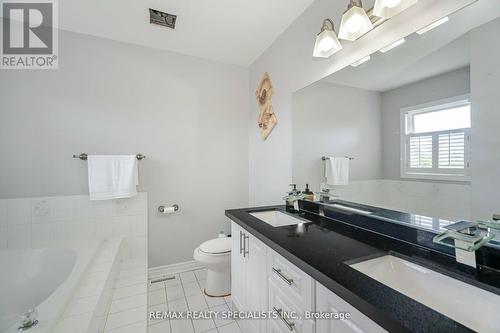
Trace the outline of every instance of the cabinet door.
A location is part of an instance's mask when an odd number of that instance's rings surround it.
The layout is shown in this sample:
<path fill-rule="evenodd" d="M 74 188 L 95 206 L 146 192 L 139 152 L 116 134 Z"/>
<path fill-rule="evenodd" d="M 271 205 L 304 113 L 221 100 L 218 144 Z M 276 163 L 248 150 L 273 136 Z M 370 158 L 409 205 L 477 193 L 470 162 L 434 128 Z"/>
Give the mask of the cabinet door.
<path fill-rule="evenodd" d="M 321 313 L 322 312 L 332 313 L 333 312 L 349 312 L 352 318 L 344 320 L 328 319 L 318 319 L 316 322 L 317 332 L 320 333 L 389 333 L 388 332 L 341 298 L 319 283 L 316 283 L 316 311 Z"/>
<path fill-rule="evenodd" d="M 245 247 L 246 251 L 245 255 L 246 263 L 246 285 L 245 311 L 267 311 L 268 307 L 267 267 L 266 263 L 267 253 L 267 246 L 263 243 L 253 236 L 246 232 L 245 237 Z M 247 320 L 245 323 L 246 333 L 265 333 L 267 325 L 266 320 Z"/>
<path fill-rule="evenodd" d="M 232 243 L 231 254 L 231 299 L 236 309 L 232 310 L 239 310 L 243 311 L 245 308 L 245 279 L 246 273 L 245 260 L 242 253 L 243 229 L 233 222 L 231 224 Z"/>

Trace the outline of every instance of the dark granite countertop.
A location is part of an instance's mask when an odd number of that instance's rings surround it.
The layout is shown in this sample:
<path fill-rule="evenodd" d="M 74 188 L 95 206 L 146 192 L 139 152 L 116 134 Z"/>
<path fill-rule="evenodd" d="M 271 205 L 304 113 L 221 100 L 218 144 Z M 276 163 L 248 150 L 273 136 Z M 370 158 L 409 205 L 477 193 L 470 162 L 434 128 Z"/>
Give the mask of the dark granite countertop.
<path fill-rule="evenodd" d="M 475 272 L 465 270 L 457 265 L 455 259 L 447 253 L 443 253 L 378 233 L 371 232 L 364 227 L 358 227 L 347 221 L 342 221 L 341 215 L 334 218 L 321 216 L 307 212 L 301 212 L 300 217 L 312 222 L 293 226 L 274 227 L 254 217 L 249 213 L 272 209 L 276 209 L 285 212 L 284 206 L 271 206 L 266 207 L 235 209 L 225 211 L 227 216 L 320 283 L 349 303 L 390 332 L 420 332 L 424 333 L 473 332 L 472 330 L 396 291 L 350 267 L 351 263 L 374 257 L 385 255 L 389 253 L 441 273 L 490 291 L 500 295 L 500 286 L 496 282 L 490 285 L 489 281 L 497 281 L 497 276 L 493 279 Z"/>

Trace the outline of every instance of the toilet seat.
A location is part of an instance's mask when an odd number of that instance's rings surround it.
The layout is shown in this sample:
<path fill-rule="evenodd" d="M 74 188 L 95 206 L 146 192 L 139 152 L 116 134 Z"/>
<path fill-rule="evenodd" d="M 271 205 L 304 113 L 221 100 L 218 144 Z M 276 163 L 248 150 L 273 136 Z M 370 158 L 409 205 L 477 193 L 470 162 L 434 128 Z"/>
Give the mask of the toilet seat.
<path fill-rule="evenodd" d="M 225 237 L 221 238 L 217 238 L 206 241 L 199 246 L 199 250 L 204 254 L 209 255 L 219 255 L 230 254 L 231 250 L 231 238 L 229 237 Z"/>

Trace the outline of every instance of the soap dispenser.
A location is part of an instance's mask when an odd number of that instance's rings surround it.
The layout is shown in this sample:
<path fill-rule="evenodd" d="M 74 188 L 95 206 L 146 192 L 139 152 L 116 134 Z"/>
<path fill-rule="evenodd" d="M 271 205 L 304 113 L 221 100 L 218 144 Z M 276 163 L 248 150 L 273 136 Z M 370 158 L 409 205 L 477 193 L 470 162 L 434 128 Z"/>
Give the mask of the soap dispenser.
<path fill-rule="evenodd" d="M 305 196 L 304 198 L 311 201 L 314 201 L 314 194 L 309 188 L 309 184 L 306 184 L 305 190 L 302 192 Z"/>
<path fill-rule="evenodd" d="M 286 198 L 286 210 L 292 212 L 294 212 L 296 207 L 296 195 L 301 193 L 300 190 L 297 190 L 297 185 L 295 184 L 290 184 L 290 185 L 292 188 L 292 190 L 286 194 L 288 194 L 288 196 L 284 198 Z"/>

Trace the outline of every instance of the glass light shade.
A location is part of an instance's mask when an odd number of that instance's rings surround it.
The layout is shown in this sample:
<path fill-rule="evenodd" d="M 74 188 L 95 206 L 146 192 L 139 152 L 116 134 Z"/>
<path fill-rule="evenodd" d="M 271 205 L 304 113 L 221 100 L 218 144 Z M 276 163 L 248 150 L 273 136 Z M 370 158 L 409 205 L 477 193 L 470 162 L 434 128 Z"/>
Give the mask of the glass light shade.
<path fill-rule="evenodd" d="M 324 30 L 317 35 L 313 53 L 313 57 L 327 58 L 331 56 L 342 49 L 342 46 L 339 41 L 335 33 L 335 31 L 331 30 Z"/>
<path fill-rule="evenodd" d="M 357 39 L 369 31 L 373 29 L 373 25 L 369 18 L 364 9 L 356 5 L 353 5 L 343 14 L 338 38 L 346 40 L 353 41 Z"/>
<path fill-rule="evenodd" d="M 398 14 L 417 3 L 418 0 L 376 0 L 373 11 L 373 15 L 387 19 L 394 16 Z"/>

